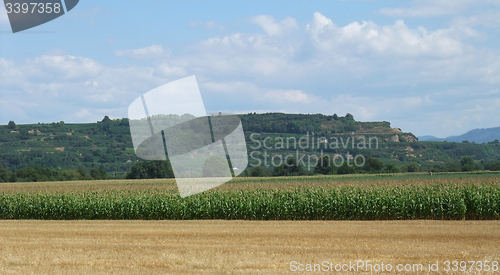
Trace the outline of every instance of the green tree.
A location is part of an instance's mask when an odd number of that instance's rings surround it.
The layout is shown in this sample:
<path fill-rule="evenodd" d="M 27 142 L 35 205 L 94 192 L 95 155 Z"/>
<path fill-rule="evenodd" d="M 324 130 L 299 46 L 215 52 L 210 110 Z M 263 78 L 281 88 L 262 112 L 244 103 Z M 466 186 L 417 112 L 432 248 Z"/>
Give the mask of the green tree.
<path fill-rule="evenodd" d="M 103 123 L 107 123 L 111 122 L 111 119 L 106 115 L 103 119 L 102 121 Z"/>
<path fill-rule="evenodd" d="M 445 171 L 450 172 L 457 172 L 461 171 L 461 166 L 459 162 L 457 161 L 453 161 L 451 162 L 446 164 L 446 166 L 444 168 Z"/>
<path fill-rule="evenodd" d="M 59 173 L 48 168 L 42 168 L 35 166 L 29 166 L 24 168 L 20 169 L 15 172 L 15 177 L 11 177 L 16 181 L 25 182 L 31 182 L 50 181 L 59 180 Z"/>
<path fill-rule="evenodd" d="M 370 173 L 380 173 L 384 167 L 384 163 L 378 159 L 370 156 L 365 156 L 365 164 L 362 169 Z"/>
<path fill-rule="evenodd" d="M 144 161 L 135 163 L 132 167 L 130 172 L 126 176 L 127 179 L 142 179 L 165 178 L 173 178 L 174 174 L 170 163 L 167 159 L 166 161 Z"/>
<path fill-rule="evenodd" d="M 293 158 L 288 158 L 285 163 L 281 164 L 280 166 L 274 167 L 273 172 L 273 176 L 296 176 L 305 174 L 302 165 L 298 164 L 296 160 Z"/>
<path fill-rule="evenodd" d="M 80 180 L 81 178 L 81 174 L 76 170 L 62 170 L 59 176 L 61 181 L 67 181 Z"/>
<path fill-rule="evenodd" d="M 392 163 L 387 163 L 389 164 L 386 164 L 384 169 L 383 172 L 388 173 L 399 173 L 400 171 L 400 170 L 397 166 Z"/>
<path fill-rule="evenodd" d="M 354 166 L 350 166 L 346 163 L 348 162 L 344 162 L 341 166 L 337 168 L 337 174 L 355 174 L 356 172 L 356 170 Z"/>
<path fill-rule="evenodd" d="M 331 164 L 331 158 L 328 156 L 324 156 L 322 160 L 319 160 L 317 165 L 315 166 L 314 171 L 315 173 L 327 175 L 327 174 L 331 174 L 333 171 L 332 167 L 334 166 L 332 165 Z"/>
<path fill-rule="evenodd" d="M 8 126 L 9 129 L 15 129 L 16 127 L 16 125 L 14 121 L 9 121 Z"/>
<path fill-rule="evenodd" d="M 103 180 L 107 179 L 107 174 L 105 170 L 98 168 L 92 168 L 90 172 L 90 176 L 95 180 Z"/>
<path fill-rule="evenodd" d="M 419 170 L 419 166 L 420 166 L 417 162 L 414 162 L 410 163 L 407 167 L 407 172 L 418 172 Z"/>
<path fill-rule="evenodd" d="M 250 172 L 250 176 L 253 177 L 264 177 L 269 176 L 269 175 L 266 169 L 265 169 L 260 166 L 256 166 L 256 167 L 251 168 Z"/>
<path fill-rule="evenodd" d="M 460 163 L 462 171 L 474 171 L 475 169 L 474 160 L 469 156 L 464 156 L 460 161 Z"/>
<path fill-rule="evenodd" d="M 491 171 L 500 171 L 500 161 L 495 161 L 497 162 L 490 163 L 486 168 Z"/>
<path fill-rule="evenodd" d="M 8 182 L 9 175 L 9 171 L 6 169 L 0 164 L 0 182 Z"/>
<path fill-rule="evenodd" d="M 84 168 L 81 167 L 76 170 L 76 171 L 79 177 L 79 180 L 88 180 L 92 179 L 86 172 Z"/>

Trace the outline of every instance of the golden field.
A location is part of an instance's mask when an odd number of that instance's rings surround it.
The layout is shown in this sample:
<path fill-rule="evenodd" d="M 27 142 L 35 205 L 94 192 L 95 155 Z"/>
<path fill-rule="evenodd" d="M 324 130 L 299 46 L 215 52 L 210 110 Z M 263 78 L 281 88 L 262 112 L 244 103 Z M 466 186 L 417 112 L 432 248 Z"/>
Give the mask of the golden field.
<path fill-rule="evenodd" d="M 422 264 L 426 269 L 429 262 L 439 261 L 440 272 L 392 272 L 402 274 L 494 274 L 499 272 L 445 272 L 443 263 L 448 260 L 471 261 L 500 261 L 500 222 L 494 221 L 224 221 L 217 220 L 208 221 L 42 221 L 28 220 L 24 221 L 0 221 L 0 274 L 276 274 L 297 273 L 290 270 L 290 261 L 306 264 L 323 262 L 346 263 L 358 261 L 368 261 L 373 264 L 391 264 L 395 270 L 397 264 Z M 355 274 L 372 274 L 359 269 Z"/>

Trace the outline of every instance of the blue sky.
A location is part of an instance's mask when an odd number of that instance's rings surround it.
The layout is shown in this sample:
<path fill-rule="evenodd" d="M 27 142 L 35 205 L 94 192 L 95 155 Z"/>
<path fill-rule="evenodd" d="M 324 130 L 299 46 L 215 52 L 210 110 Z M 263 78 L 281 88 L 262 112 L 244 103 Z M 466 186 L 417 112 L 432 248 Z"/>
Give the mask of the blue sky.
<path fill-rule="evenodd" d="M 94 122 L 108 115 L 113 118 L 126 117 L 129 104 L 140 95 L 160 85 L 191 75 L 196 75 L 208 112 L 219 111 L 235 113 L 266 112 L 345 114 L 351 112 L 358 121 L 390 121 L 394 127 L 420 135 L 432 134 L 439 137 L 460 134 L 472 129 L 500 126 L 500 2 L 491 0 L 335 1 L 103 1 L 83 0 L 69 13 L 48 23 L 23 32 L 12 34 L 5 9 L 0 8 L 0 125 L 12 120 L 19 124 L 56 121 L 75 122 Z"/>

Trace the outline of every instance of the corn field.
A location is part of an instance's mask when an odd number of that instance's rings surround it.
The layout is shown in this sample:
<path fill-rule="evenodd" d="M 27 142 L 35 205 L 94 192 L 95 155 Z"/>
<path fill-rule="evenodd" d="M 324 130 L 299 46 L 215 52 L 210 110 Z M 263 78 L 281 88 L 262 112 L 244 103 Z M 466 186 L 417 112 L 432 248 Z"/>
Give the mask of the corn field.
<path fill-rule="evenodd" d="M 397 220 L 420 219 L 455 220 L 467 219 L 471 220 L 500 219 L 500 185 L 467 185 L 439 184 L 431 186 L 376 187 L 372 188 L 344 187 L 329 189 L 321 187 L 300 187 L 292 190 L 282 189 L 261 189 L 218 191 L 212 191 L 181 199 L 175 190 L 145 190 L 141 191 L 131 190 L 110 190 L 73 192 L 61 194 L 49 193 L 0 193 L 0 219 L 40 219 L 57 220 L 80 219 L 132 219 L 155 220 L 167 219 L 182 220 L 194 219 L 259 220 Z"/>

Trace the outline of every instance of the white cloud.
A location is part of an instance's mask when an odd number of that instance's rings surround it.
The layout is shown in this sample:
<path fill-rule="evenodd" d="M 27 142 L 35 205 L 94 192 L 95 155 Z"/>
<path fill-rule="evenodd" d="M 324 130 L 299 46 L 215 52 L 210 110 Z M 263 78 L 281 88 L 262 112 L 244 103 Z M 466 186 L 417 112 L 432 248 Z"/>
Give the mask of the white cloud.
<path fill-rule="evenodd" d="M 87 81 L 86 80 L 85 85 L 89 85 L 94 87 L 97 86 L 98 86 L 98 82 L 94 81 L 90 82 L 92 81 Z"/>
<path fill-rule="evenodd" d="M 187 75 L 187 74 L 184 68 L 180 66 L 170 65 L 167 63 L 162 63 L 154 70 L 161 75 L 169 77 Z"/>
<path fill-rule="evenodd" d="M 66 55 L 62 56 L 47 55 L 43 55 L 32 60 L 20 61 L 15 62 L 0 58 L 0 69 L 2 73 L 0 76 L 1 86 L 6 88 L 17 89 L 33 94 L 39 94 L 50 93 L 56 95 L 64 91 L 63 86 L 74 85 L 84 79 L 92 78 L 96 77 L 103 72 L 103 67 L 97 62 L 91 59 Z"/>
<path fill-rule="evenodd" d="M 397 20 L 394 25 L 380 26 L 370 21 L 361 23 L 355 22 L 351 23 L 344 27 L 338 27 L 331 20 L 320 13 L 315 12 L 311 23 L 306 26 L 306 31 L 310 36 L 316 47 L 325 51 L 342 51 L 357 55 L 363 55 L 369 53 L 389 55 L 404 55 L 447 56 L 461 54 L 463 51 L 463 42 L 456 38 L 458 35 L 455 30 L 449 29 L 442 29 L 434 31 L 429 31 L 422 27 L 411 29 L 405 24 L 403 20 Z M 470 33 L 469 36 L 475 35 Z"/>
<path fill-rule="evenodd" d="M 469 29 L 479 26 L 483 26 L 487 28 L 493 28 L 500 32 L 500 11 L 496 10 L 491 10 L 487 11 L 482 11 L 470 16 L 462 16 L 456 17 L 452 19 L 452 25 L 458 28 Z"/>
<path fill-rule="evenodd" d="M 278 104 L 297 103 L 308 104 L 316 100 L 317 99 L 313 95 L 307 94 L 302 91 L 298 90 L 276 90 L 272 91 L 266 92 L 263 98 L 265 100 L 270 100 L 276 102 L 280 103 Z"/>
<path fill-rule="evenodd" d="M 77 78 L 89 76 L 93 76 L 97 75 L 102 72 L 102 65 L 92 59 L 67 55 L 60 56 L 58 55 L 44 55 L 34 59 L 32 68 L 37 68 L 39 73 L 43 74 L 47 74 L 51 73 L 56 74 L 60 77 L 65 78 Z"/>
<path fill-rule="evenodd" d="M 240 92 L 244 91 L 249 94 L 254 94 L 259 93 L 259 87 L 255 83 L 247 82 L 240 82 L 236 81 L 236 82 L 225 81 L 225 82 L 208 81 L 201 84 L 201 89 L 202 89 L 215 94 L 236 95 Z"/>
<path fill-rule="evenodd" d="M 459 135 L 464 133 L 469 130 L 478 128 L 499 127 L 498 122 L 490 118 L 500 116 L 500 111 L 498 107 L 500 103 L 500 99 L 487 99 L 473 98 L 465 102 L 454 102 L 447 109 L 439 110 L 427 113 L 423 113 L 423 115 L 420 119 L 425 121 L 425 123 L 420 122 L 420 125 L 416 124 L 418 135 L 431 134 L 441 137 L 446 137 L 452 135 Z"/>
<path fill-rule="evenodd" d="M 488 79 L 496 81 L 496 69 L 498 65 L 491 61 L 493 56 L 482 60 L 472 45 L 468 43 L 470 39 L 478 39 L 479 35 L 474 29 L 451 26 L 447 28 L 431 30 L 422 27 L 410 28 L 401 19 L 390 25 L 379 25 L 372 22 L 353 22 L 344 26 L 338 26 L 330 19 L 318 12 L 314 14 L 304 33 L 300 37 L 297 32 L 287 35 L 236 33 L 207 39 L 186 49 L 186 54 L 170 57 L 166 72 L 189 72 L 210 77 L 239 77 L 255 79 L 262 77 L 279 82 L 328 81 L 333 84 L 338 80 L 354 79 L 358 80 L 378 74 L 383 76 L 376 81 L 392 85 L 409 82 L 415 83 L 415 75 L 419 75 L 419 80 L 434 81 L 450 80 L 460 75 L 477 78 L 477 74 L 488 75 Z M 482 70 L 487 66 L 493 67 L 485 74 Z"/>
<path fill-rule="evenodd" d="M 79 119 L 82 119 L 90 117 L 92 114 L 92 113 L 89 108 L 82 108 L 78 110 L 72 115 L 75 117 Z"/>
<path fill-rule="evenodd" d="M 189 53 L 178 58 L 174 61 L 182 67 L 193 68 L 192 72 L 199 73 L 207 73 L 211 75 L 229 75 L 236 74 L 241 75 L 270 76 L 276 76 L 276 74 L 282 74 L 290 68 L 287 64 L 295 53 L 297 45 L 295 42 L 285 41 L 275 37 L 259 34 L 245 34 L 238 33 L 220 37 L 214 37 L 201 42 L 190 48 Z"/>
<path fill-rule="evenodd" d="M 283 35 L 288 34 L 293 30 L 298 28 L 295 18 L 287 17 L 279 22 L 275 22 L 277 21 L 272 16 L 266 15 L 260 15 L 252 18 L 251 19 L 252 22 L 262 27 L 267 34 L 272 36 L 277 35 Z"/>
<path fill-rule="evenodd" d="M 253 64 L 253 69 L 256 71 L 264 73 L 262 74 L 267 74 L 275 72 L 279 65 L 279 60 L 261 59 L 257 59 Z"/>
<path fill-rule="evenodd" d="M 116 51 L 116 55 L 122 57 L 124 56 L 134 58 L 132 59 L 143 60 L 152 59 L 164 56 L 170 54 L 169 51 L 165 51 L 161 45 L 153 45 L 146 47 L 137 49 L 127 50 L 118 50 Z"/>
<path fill-rule="evenodd" d="M 138 96 L 151 89 L 177 78 L 164 72 L 159 73 L 153 68 L 133 66 L 105 66 L 92 59 L 65 55 L 61 56 L 53 55 L 44 55 L 31 60 L 19 61 L 12 61 L 0 58 L 0 84 L 1 96 L 4 103 L 0 107 L 18 114 L 21 119 L 25 119 L 24 123 L 32 123 L 35 119 L 39 121 L 55 121 L 73 119 L 73 122 L 85 122 L 84 115 L 76 115 L 73 110 L 92 109 L 92 118 L 101 117 L 105 115 L 112 115 L 118 117 L 126 117 L 126 106 Z M 10 103 L 20 107 L 19 101 L 36 106 L 25 109 L 24 114 L 18 110 L 8 106 Z M 123 113 L 104 113 L 104 110 L 109 110 Z M 103 110 L 102 105 L 108 107 Z"/>
<path fill-rule="evenodd" d="M 250 100 L 257 102 L 266 101 L 272 101 L 279 104 L 296 103 L 305 103 L 303 104 L 311 103 L 317 99 L 314 95 L 308 94 L 300 90 L 292 90 L 294 89 L 287 90 L 268 88 L 263 88 L 258 86 L 254 83 L 248 82 L 216 82 L 211 81 L 207 82 L 204 82 L 201 87 L 212 93 L 237 96 L 239 99 Z M 247 95 L 242 99 L 241 94 L 244 92 Z"/>
<path fill-rule="evenodd" d="M 222 29 L 220 30 L 224 29 L 224 26 L 221 24 L 215 21 L 211 20 L 205 23 L 205 27 L 208 29 Z"/>
<path fill-rule="evenodd" d="M 213 20 L 209 20 L 211 21 L 202 22 L 204 21 L 194 21 L 190 22 L 190 26 L 193 27 L 197 27 L 201 26 L 209 30 L 212 30 L 217 29 L 222 30 L 224 29 L 224 25 L 220 23 Z"/>

